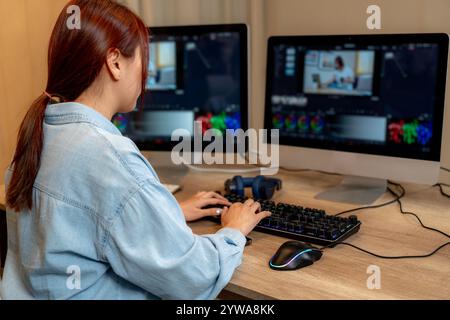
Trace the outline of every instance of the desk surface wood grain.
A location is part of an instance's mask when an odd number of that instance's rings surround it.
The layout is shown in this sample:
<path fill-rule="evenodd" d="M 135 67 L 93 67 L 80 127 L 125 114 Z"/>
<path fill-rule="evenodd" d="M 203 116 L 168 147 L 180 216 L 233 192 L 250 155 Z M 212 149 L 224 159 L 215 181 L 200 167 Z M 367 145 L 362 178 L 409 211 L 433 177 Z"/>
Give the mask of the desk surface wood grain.
<path fill-rule="evenodd" d="M 293 271 L 273 271 L 268 266 L 268 262 L 277 249 L 288 239 L 253 231 L 249 236 L 253 239 L 252 245 L 245 248 L 243 260 L 225 290 L 253 299 L 450 299 L 450 246 L 446 247 L 431 257 L 419 259 L 389 260 L 376 258 L 346 246 L 339 246 L 325 251 L 323 257 L 312 266 Z M 414 217 L 401 214 L 397 203 L 377 209 L 365 209 L 356 213 L 362 222 L 361 230 L 346 241 L 379 254 L 388 256 L 407 255 L 423 255 L 450 240 L 440 234 L 423 229 Z M 283 190 L 275 195 L 274 200 L 323 209 L 331 215 L 354 206 L 318 200 L 313 197 L 319 192 L 338 183 L 343 178 L 312 172 L 293 173 L 283 171 L 277 176 L 283 180 Z M 436 188 L 426 186 L 405 184 L 407 194 L 403 201 L 405 210 L 413 211 L 419 215 L 425 225 L 434 227 L 450 234 L 450 205 L 449 200 L 441 196 Z M 181 201 L 202 190 L 223 190 L 223 182 L 232 174 L 190 172 L 176 181 L 183 186 L 183 190 L 175 195 Z M 188 224 L 196 234 L 215 233 L 221 227 L 205 220 Z M 368 289 L 367 282 L 370 275 L 368 271 L 369 266 L 376 266 L 380 268 L 381 289 Z M 4 188 L 0 187 L 0 209 L 4 204 Z M 381 203 L 393 198 L 386 193 L 377 203 Z"/>

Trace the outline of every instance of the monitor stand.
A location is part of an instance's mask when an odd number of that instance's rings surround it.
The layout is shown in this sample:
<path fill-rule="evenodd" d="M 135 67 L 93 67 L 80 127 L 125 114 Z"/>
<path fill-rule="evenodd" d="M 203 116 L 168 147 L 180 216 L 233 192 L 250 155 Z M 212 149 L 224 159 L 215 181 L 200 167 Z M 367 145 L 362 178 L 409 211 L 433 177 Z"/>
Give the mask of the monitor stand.
<path fill-rule="evenodd" d="M 387 184 L 387 180 L 383 179 L 369 178 L 353 176 L 344 176 L 344 177 L 340 184 L 316 195 L 316 199 L 348 203 L 359 205 L 366 205 L 371 204 L 386 192 Z"/>

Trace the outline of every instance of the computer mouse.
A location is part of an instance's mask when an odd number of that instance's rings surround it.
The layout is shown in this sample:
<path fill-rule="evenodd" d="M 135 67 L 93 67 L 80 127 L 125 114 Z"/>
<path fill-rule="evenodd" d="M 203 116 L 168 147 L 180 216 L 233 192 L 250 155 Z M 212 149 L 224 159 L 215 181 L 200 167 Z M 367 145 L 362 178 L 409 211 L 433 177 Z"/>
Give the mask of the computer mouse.
<path fill-rule="evenodd" d="M 288 241 L 282 244 L 275 254 L 270 260 L 269 263 L 270 268 L 277 270 L 294 270 L 308 266 L 319 260 L 322 256 L 322 252 L 321 250 L 310 245 L 299 241 Z"/>

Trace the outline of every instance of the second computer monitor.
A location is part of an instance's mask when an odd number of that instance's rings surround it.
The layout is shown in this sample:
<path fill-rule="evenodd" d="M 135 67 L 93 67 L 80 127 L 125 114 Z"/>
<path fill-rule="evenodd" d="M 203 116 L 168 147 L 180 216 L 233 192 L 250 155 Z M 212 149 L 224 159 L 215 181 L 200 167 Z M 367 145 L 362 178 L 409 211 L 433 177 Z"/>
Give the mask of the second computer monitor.
<path fill-rule="evenodd" d="M 172 132 L 177 129 L 184 129 L 192 135 L 194 134 L 194 121 L 200 121 L 203 132 L 213 128 L 223 133 L 228 129 L 247 129 L 248 96 L 247 91 L 248 74 L 247 69 L 247 27 L 243 24 L 233 24 L 229 25 L 180 26 L 172 27 L 153 27 L 149 28 L 150 40 L 149 75 L 146 86 L 147 92 L 144 98 L 144 107 L 138 105 L 135 111 L 126 115 L 117 115 L 114 120 L 122 133 L 132 139 L 141 150 L 169 151 L 177 142 L 171 141 Z"/>
<path fill-rule="evenodd" d="M 280 144 L 287 147 L 281 148 L 281 164 L 308 167 L 359 176 L 395 179 L 414 182 L 432 183 L 436 181 L 438 173 L 441 147 L 448 51 L 448 36 L 444 34 L 403 34 L 395 35 L 313 36 L 270 37 L 268 51 L 265 128 L 280 130 Z"/>

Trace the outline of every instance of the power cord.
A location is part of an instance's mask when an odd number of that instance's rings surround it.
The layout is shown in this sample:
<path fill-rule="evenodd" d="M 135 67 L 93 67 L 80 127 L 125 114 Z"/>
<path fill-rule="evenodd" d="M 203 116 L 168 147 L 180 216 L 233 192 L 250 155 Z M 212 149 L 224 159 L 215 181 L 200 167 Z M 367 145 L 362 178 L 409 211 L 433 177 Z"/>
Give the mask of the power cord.
<path fill-rule="evenodd" d="M 450 241 L 443 244 L 430 253 L 422 255 L 401 256 L 385 256 L 374 253 L 349 243 L 344 242 L 340 242 L 335 245 L 346 245 L 363 252 L 381 259 L 404 259 L 419 258 L 423 258 L 430 257 L 443 248 L 448 245 L 450 245 Z M 325 248 L 321 248 L 321 251 L 322 250 L 327 247 L 323 247 Z"/>
<path fill-rule="evenodd" d="M 450 185 L 449 184 L 441 183 L 437 183 L 432 187 L 439 187 L 441 195 L 446 196 L 444 197 L 450 198 L 450 194 L 444 192 L 443 187 L 450 187 Z M 440 167 L 441 170 L 448 172 L 450 172 L 450 169 L 444 167 Z"/>
<path fill-rule="evenodd" d="M 394 203 L 404 196 L 404 194 L 400 194 L 402 195 L 396 195 L 396 198 L 394 199 L 381 204 L 359 207 L 343 211 L 336 214 L 333 215 L 335 216 L 339 216 L 348 213 L 362 210 L 367 209 L 373 209 L 383 207 Z"/>
<path fill-rule="evenodd" d="M 440 167 L 441 170 L 445 171 L 450 172 L 450 169 L 444 167 Z"/>
<path fill-rule="evenodd" d="M 438 184 L 433 185 L 439 187 L 441 195 L 446 196 L 444 197 L 450 198 L 450 194 L 444 192 L 443 187 L 443 186 L 448 187 L 450 187 L 450 185 L 448 184 L 440 183 L 436 183 Z"/>
<path fill-rule="evenodd" d="M 424 225 L 419 217 L 415 213 L 403 210 L 403 205 L 400 199 L 406 195 L 406 191 L 404 187 L 400 184 L 388 180 L 388 183 L 397 187 L 400 189 L 400 194 L 398 194 L 388 186 L 388 190 L 393 196 L 394 194 L 395 199 L 379 205 L 362 207 L 344 211 L 336 215 L 340 215 L 345 213 L 352 212 L 358 210 L 376 208 L 388 205 L 397 202 L 399 205 L 401 214 L 406 214 L 413 215 L 419 221 L 420 225 L 424 228 L 441 234 L 450 239 L 450 235 L 440 230 Z M 450 245 L 450 242 L 446 242 L 438 247 L 433 251 L 427 254 L 422 255 L 402 256 L 385 256 L 374 253 L 367 250 L 346 242 L 339 242 L 337 243 L 322 247 L 320 250 L 323 250 L 330 247 L 334 247 L 338 245 L 344 245 L 349 246 L 355 249 L 373 256 L 384 259 L 400 259 L 423 258 L 430 257 L 443 248 L 448 245 Z"/>
<path fill-rule="evenodd" d="M 404 188 L 401 185 L 388 181 L 388 183 L 399 186 L 401 187 L 401 191 L 400 195 L 394 194 L 395 198 L 384 203 L 378 204 L 379 205 L 374 205 L 359 207 L 343 211 L 336 214 L 333 216 L 340 216 L 340 215 L 352 212 L 359 211 L 365 209 L 373 209 L 383 207 L 394 203 L 398 201 L 405 196 L 406 192 Z"/>
<path fill-rule="evenodd" d="M 400 212 L 403 214 L 413 215 L 419 222 L 422 227 L 429 230 L 437 232 L 447 237 L 448 238 L 450 238 L 450 235 L 444 232 L 434 228 L 430 227 L 424 225 L 419 217 L 415 213 L 407 211 L 404 211 L 402 202 L 400 201 L 401 197 L 398 196 L 396 192 L 395 192 L 390 188 L 388 186 L 388 191 L 393 194 L 396 198 L 396 202 L 399 204 Z M 402 185 L 390 181 L 389 183 L 396 186 L 400 188 L 403 195 L 406 193 L 404 188 Z"/>

